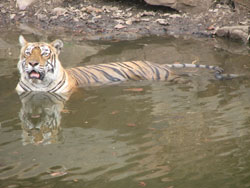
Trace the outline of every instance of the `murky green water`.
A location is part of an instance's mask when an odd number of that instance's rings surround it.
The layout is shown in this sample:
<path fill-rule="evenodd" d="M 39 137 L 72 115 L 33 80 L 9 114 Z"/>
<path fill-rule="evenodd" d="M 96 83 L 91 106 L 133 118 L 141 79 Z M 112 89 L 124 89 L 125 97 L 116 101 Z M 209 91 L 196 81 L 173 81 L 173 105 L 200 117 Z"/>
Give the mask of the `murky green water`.
<path fill-rule="evenodd" d="M 32 94 L 19 97 L 14 90 L 19 76 L 16 67 L 19 51 L 19 47 L 17 41 L 19 33 L 8 33 L 1 34 L 0 41 L 0 148 L 0 187 L 7 188 L 23 188 L 38 187 L 42 188 L 57 187 L 74 187 L 85 188 L 113 187 L 126 188 L 131 187 L 180 188 L 221 187 L 250 187 L 250 82 L 247 78 L 225 81 L 214 80 L 212 74 L 207 71 L 193 72 L 194 76 L 190 78 L 188 84 L 172 84 L 164 82 L 130 82 L 119 85 L 100 87 L 84 88 L 74 93 L 67 102 L 54 95 L 44 94 Z M 222 67 L 229 73 L 239 73 L 250 75 L 249 54 L 245 47 L 235 44 L 218 42 L 215 48 L 212 44 L 214 39 L 202 40 L 163 38 L 150 38 L 126 42 L 74 42 L 66 38 L 65 47 L 61 55 L 61 59 L 65 67 L 80 66 L 86 64 L 103 63 L 113 61 L 138 60 L 148 60 L 160 63 L 171 63 L 175 62 L 188 63 L 198 59 L 199 63 L 218 65 Z M 29 39 L 34 41 L 42 38 L 32 35 L 26 35 Z"/>

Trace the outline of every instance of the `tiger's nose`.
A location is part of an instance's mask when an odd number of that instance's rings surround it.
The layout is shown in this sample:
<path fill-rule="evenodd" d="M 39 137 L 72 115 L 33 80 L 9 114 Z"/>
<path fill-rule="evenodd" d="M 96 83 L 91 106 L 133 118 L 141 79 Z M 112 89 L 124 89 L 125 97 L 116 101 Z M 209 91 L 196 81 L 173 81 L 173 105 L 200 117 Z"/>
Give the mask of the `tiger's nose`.
<path fill-rule="evenodd" d="M 33 67 L 37 66 L 39 63 L 36 61 L 30 61 L 29 64 L 30 65 Z"/>

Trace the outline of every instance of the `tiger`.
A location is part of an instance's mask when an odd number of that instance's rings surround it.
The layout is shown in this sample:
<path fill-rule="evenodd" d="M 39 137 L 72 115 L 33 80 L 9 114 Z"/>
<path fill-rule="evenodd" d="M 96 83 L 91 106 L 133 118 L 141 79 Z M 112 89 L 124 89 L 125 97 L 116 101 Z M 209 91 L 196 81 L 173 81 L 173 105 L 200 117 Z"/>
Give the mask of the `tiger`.
<path fill-rule="evenodd" d="M 230 76 L 222 74 L 223 69 L 217 66 L 193 64 L 162 64 L 152 63 L 148 61 L 130 61 L 109 63 L 105 64 L 89 65 L 78 67 L 65 69 L 62 65 L 59 59 L 59 55 L 63 46 L 63 42 L 59 39 L 56 40 L 50 43 L 42 42 L 28 42 L 21 34 L 18 39 L 21 46 L 20 56 L 17 67 L 18 67 L 20 74 L 20 78 L 16 87 L 17 93 L 36 91 L 55 93 L 67 93 L 71 92 L 76 88 L 86 86 L 118 83 L 130 80 L 149 80 L 153 81 L 157 80 L 162 81 L 170 81 L 177 80 L 180 76 L 173 70 L 176 68 L 204 68 L 214 70 L 216 79 L 223 79 Z M 229 75 L 232 77 L 236 75 Z"/>

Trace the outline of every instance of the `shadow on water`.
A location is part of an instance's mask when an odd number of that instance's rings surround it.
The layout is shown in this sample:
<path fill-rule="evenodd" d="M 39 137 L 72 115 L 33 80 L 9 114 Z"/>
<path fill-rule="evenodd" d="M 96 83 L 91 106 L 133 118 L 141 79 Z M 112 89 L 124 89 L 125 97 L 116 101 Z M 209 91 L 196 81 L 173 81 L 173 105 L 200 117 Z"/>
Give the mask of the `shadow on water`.
<path fill-rule="evenodd" d="M 110 86 L 87 88 L 81 88 L 69 97 L 46 93 L 32 92 L 19 96 L 15 93 L 14 89 L 18 79 L 16 68 L 16 63 L 18 52 L 15 40 L 7 39 L 10 50 L 0 46 L 0 62 L 8 71 L 0 70 L 0 120 L 1 124 L 0 151 L 0 187 L 139 187 L 143 186 L 152 187 L 226 187 L 250 187 L 249 175 L 250 169 L 249 139 L 250 129 L 250 83 L 248 79 L 238 79 L 227 81 L 220 81 L 214 80 L 211 74 L 205 71 L 193 72 L 194 76 L 190 78 L 188 84 L 173 84 L 162 82 L 131 82 Z M 142 40 L 116 43 L 98 42 L 79 44 L 67 42 L 61 58 L 65 66 L 71 67 L 77 65 L 140 59 L 163 63 L 172 63 L 176 61 L 188 63 L 198 59 L 201 63 L 219 65 L 231 72 L 249 74 L 250 70 L 248 61 L 249 55 L 212 47 L 209 41 L 184 40 L 168 38 L 150 38 Z M 78 55 L 84 49 L 86 53 Z M 76 59 L 73 63 L 70 59 Z"/>

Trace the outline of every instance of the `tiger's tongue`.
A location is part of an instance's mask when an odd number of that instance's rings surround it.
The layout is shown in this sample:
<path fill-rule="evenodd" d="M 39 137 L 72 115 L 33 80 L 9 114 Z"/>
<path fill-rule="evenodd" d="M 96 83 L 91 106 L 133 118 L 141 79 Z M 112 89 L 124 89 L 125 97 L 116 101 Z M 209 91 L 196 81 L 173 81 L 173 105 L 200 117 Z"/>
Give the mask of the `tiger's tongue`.
<path fill-rule="evenodd" d="M 36 72 L 35 73 L 34 71 L 30 73 L 30 77 L 32 78 L 36 78 L 39 79 L 40 78 L 40 74 Z"/>

